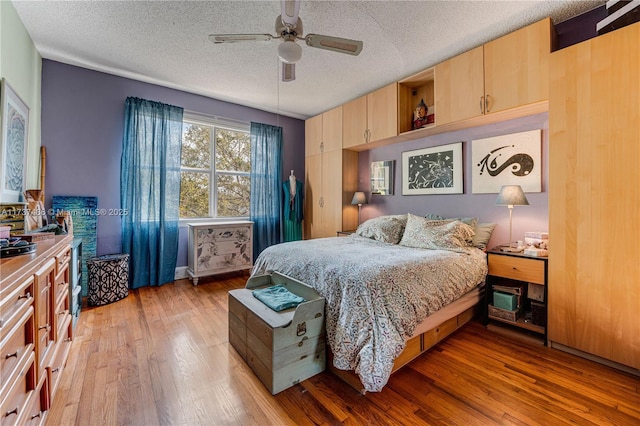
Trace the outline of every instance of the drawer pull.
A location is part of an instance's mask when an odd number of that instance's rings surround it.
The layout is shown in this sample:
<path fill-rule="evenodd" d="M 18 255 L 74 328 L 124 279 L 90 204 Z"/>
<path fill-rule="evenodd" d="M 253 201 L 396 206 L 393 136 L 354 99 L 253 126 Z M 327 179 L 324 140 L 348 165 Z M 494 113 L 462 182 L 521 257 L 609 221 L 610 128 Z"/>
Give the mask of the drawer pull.
<path fill-rule="evenodd" d="M 57 367 L 51 370 L 52 373 L 57 373 L 59 371 L 59 367 Z"/>
<path fill-rule="evenodd" d="M 17 350 L 12 354 L 7 354 L 5 357 L 5 359 L 8 359 L 13 357 L 17 358 L 19 353 L 19 350 Z"/>
<path fill-rule="evenodd" d="M 302 360 L 306 358 L 307 358 L 308 355 L 304 355 L 300 357 L 300 360 Z"/>
<path fill-rule="evenodd" d="M 27 299 L 31 297 L 31 293 L 29 292 L 28 292 L 23 295 L 18 296 L 18 300 L 23 299 Z"/>
<path fill-rule="evenodd" d="M 40 326 L 39 325 L 38 330 L 41 330 L 46 329 L 48 331 L 50 328 L 49 324 L 44 324 L 46 325 Z"/>
<path fill-rule="evenodd" d="M 65 310 L 58 312 L 58 315 L 62 315 L 66 314 L 67 311 Z"/>
<path fill-rule="evenodd" d="M 7 417 L 13 414 L 18 414 L 18 407 L 16 406 L 17 407 L 12 410 L 8 411 L 5 413 L 5 417 Z"/>
<path fill-rule="evenodd" d="M 302 323 L 297 324 L 297 330 L 296 332 L 297 336 L 301 336 L 305 334 L 306 334 L 307 330 L 306 329 L 306 322 L 302 322 Z"/>
<path fill-rule="evenodd" d="M 304 343 L 305 340 L 308 340 L 308 338 L 306 335 L 298 344 L 299 347 L 302 347 Z"/>
<path fill-rule="evenodd" d="M 36 419 L 34 418 L 39 418 L 41 416 L 41 412 L 38 412 L 38 413 L 31 416 L 31 420 Z"/>
<path fill-rule="evenodd" d="M 318 318 L 322 317 L 322 314 L 318 312 L 318 313 L 315 314 L 314 318 Z"/>

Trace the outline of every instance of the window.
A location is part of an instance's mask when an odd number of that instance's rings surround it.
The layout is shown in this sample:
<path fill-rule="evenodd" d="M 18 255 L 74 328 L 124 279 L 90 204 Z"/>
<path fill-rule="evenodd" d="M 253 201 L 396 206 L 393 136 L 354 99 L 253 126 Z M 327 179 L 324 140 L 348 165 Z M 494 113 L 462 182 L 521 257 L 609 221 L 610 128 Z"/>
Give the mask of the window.
<path fill-rule="evenodd" d="M 183 121 L 183 135 L 181 165 L 180 217 L 184 219 L 198 218 L 237 217 L 249 217 L 250 181 L 250 138 L 248 124 L 227 123 L 217 119 L 206 118 L 185 114 Z"/>

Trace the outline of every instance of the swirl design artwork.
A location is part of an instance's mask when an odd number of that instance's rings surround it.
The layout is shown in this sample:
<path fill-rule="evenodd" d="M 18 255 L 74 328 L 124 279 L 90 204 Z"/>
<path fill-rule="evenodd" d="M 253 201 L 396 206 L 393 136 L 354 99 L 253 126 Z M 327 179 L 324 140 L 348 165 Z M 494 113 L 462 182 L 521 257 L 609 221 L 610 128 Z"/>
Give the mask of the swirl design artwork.
<path fill-rule="evenodd" d="M 491 176 L 495 177 L 507 169 L 515 176 L 528 176 L 534 168 L 534 161 L 532 157 L 525 153 L 517 153 L 503 160 L 501 150 L 516 147 L 513 145 L 509 146 L 507 145 L 491 150 L 477 165 L 480 169 L 479 175 L 482 175 L 485 171 Z"/>
<path fill-rule="evenodd" d="M 408 185 L 409 189 L 440 188 L 451 188 L 454 184 L 454 172 L 453 151 L 442 151 L 439 152 L 413 156 L 409 158 L 408 164 L 409 172 L 409 178 Z"/>

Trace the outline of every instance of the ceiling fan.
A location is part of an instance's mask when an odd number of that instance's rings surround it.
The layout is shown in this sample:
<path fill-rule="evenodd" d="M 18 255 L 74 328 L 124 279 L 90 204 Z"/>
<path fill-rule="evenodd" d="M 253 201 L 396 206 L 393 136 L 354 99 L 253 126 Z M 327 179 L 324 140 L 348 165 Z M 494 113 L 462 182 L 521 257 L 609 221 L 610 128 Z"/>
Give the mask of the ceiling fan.
<path fill-rule="evenodd" d="M 266 34 L 209 34 L 209 40 L 217 44 L 222 43 L 232 43 L 250 41 L 268 41 L 274 39 L 282 39 L 283 41 L 278 47 L 278 55 L 282 65 L 282 81 L 286 82 L 295 80 L 295 63 L 302 57 L 302 49 L 296 40 L 304 40 L 308 46 L 357 56 L 363 48 L 363 42 L 344 38 L 315 34 L 307 34 L 304 38 L 302 21 L 299 17 L 300 0 L 281 0 L 281 13 L 275 21 L 275 29 L 276 35 Z"/>

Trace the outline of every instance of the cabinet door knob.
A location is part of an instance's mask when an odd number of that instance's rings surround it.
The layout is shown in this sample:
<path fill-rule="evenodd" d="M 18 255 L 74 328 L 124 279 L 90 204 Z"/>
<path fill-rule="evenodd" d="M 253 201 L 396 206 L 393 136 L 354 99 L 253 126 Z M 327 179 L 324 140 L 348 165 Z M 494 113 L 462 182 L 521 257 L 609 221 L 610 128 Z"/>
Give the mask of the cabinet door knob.
<path fill-rule="evenodd" d="M 17 358 L 19 353 L 19 350 L 16 350 L 15 352 L 11 354 L 7 354 L 5 357 L 5 359 L 8 359 L 13 357 Z"/>
<path fill-rule="evenodd" d="M 489 113 L 490 111 L 490 96 L 487 94 L 485 98 L 485 113 Z"/>

